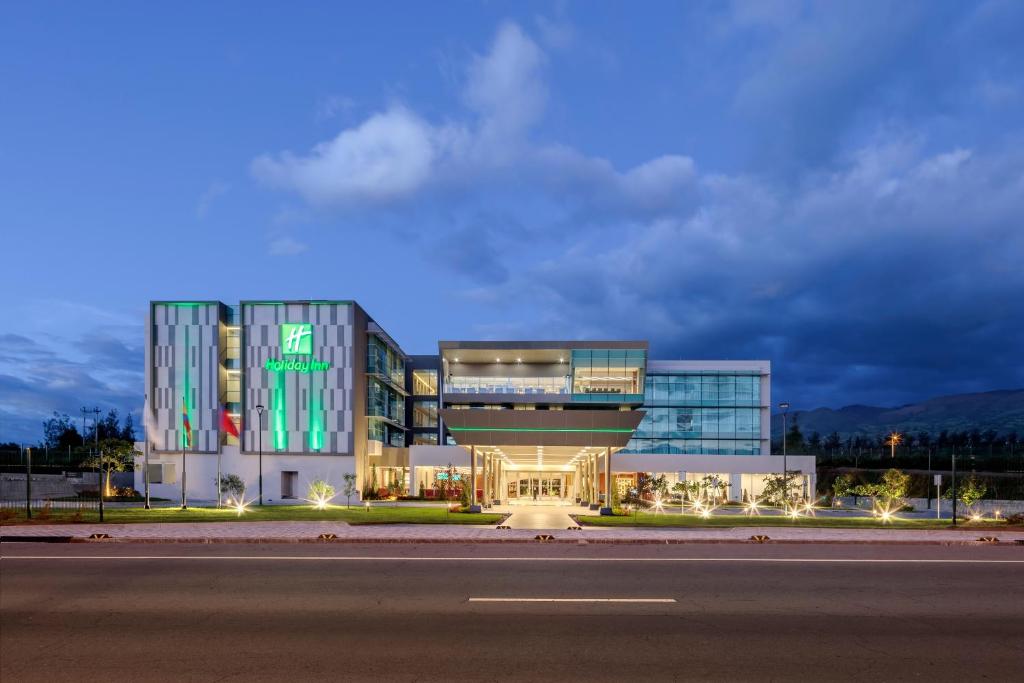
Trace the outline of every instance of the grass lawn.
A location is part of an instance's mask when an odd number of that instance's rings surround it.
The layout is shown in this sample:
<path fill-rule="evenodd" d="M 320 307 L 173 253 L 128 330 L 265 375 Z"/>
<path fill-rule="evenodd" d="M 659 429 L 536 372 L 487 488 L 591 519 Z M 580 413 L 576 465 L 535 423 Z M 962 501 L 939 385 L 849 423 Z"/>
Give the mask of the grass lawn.
<path fill-rule="evenodd" d="M 898 519 L 885 523 L 874 517 L 801 517 L 795 520 L 781 516 L 761 516 L 729 515 L 713 516 L 707 519 L 691 514 L 653 514 L 642 512 L 635 515 L 607 516 L 578 516 L 579 523 L 584 526 L 607 527 L 705 527 L 712 528 L 749 526 L 768 527 L 849 528 L 951 529 L 950 520 L 920 519 Z M 988 530 L 1003 528 L 1024 531 L 1024 526 L 1008 527 L 1004 521 L 987 520 L 979 522 L 958 522 L 957 528 Z"/>
<path fill-rule="evenodd" d="M 449 512 L 443 507 L 395 507 L 371 506 L 367 511 L 362 505 L 344 506 L 329 506 L 324 510 L 317 510 L 309 505 L 250 506 L 240 516 L 235 510 L 210 508 L 191 508 L 184 510 L 177 508 L 110 508 L 105 511 L 105 523 L 146 523 L 268 521 L 343 521 L 353 524 L 470 524 L 487 525 L 496 524 L 504 515 L 489 513 L 469 513 Z M 72 512 L 61 510 L 51 512 L 48 518 L 40 519 L 39 511 L 33 511 L 33 520 L 28 522 L 22 509 L 15 517 L 3 519 L 2 525 L 31 523 L 42 524 L 86 522 L 93 523 L 98 522 L 98 512 L 85 510 L 78 519 Z"/>

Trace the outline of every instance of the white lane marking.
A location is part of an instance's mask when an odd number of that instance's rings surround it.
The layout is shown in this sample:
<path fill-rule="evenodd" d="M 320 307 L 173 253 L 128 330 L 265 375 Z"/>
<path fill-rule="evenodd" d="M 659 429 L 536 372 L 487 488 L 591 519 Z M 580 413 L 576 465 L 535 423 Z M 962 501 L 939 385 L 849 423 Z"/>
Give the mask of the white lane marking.
<path fill-rule="evenodd" d="M 468 602 L 495 603 L 676 603 L 676 599 L 670 598 L 507 598 L 469 597 Z"/>
<path fill-rule="evenodd" d="M 810 563 L 923 564 L 1024 564 L 1024 559 L 970 559 L 824 558 L 763 558 L 741 557 L 649 558 L 555 557 L 436 557 L 368 556 L 256 556 L 148 555 L 130 556 L 108 555 L 8 555 L 0 556 L 0 560 L 189 560 L 197 561 L 216 560 L 279 561 L 370 561 L 431 562 L 677 562 L 681 563 L 690 562 Z"/>

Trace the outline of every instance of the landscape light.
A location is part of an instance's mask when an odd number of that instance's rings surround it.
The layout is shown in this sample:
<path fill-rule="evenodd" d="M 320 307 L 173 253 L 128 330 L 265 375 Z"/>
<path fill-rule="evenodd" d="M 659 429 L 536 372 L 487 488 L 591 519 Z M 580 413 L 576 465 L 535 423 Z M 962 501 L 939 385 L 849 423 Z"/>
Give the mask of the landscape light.
<path fill-rule="evenodd" d="M 655 510 L 655 514 L 663 513 L 664 511 L 663 501 L 662 500 L 660 494 L 655 498 L 653 505 Z"/>
<path fill-rule="evenodd" d="M 238 517 L 248 510 L 248 503 L 241 498 L 236 499 L 232 498 L 228 506 L 231 509 L 235 510 Z"/>

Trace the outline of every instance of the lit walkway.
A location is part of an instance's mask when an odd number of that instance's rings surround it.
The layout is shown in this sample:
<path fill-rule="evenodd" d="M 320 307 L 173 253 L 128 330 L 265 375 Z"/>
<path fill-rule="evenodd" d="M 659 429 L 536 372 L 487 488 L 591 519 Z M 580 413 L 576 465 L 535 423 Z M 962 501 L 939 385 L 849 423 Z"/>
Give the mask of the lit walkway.
<path fill-rule="evenodd" d="M 568 515 L 572 513 L 578 514 L 585 512 L 584 508 L 573 506 L 549 505 L 517 505 L 496 507 L 496 510 L 512 512 L 512 515 L 503 523 L 514 529 L 551 529 L 564 530 L 570 526 L 574 526 L 575 522 Z"/>

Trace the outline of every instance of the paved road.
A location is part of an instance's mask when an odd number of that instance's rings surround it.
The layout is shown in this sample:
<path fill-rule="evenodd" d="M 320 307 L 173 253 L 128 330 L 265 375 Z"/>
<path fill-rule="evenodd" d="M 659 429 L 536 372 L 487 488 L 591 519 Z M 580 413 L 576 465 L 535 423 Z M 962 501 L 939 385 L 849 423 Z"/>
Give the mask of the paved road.
<path fill-rule="evenodd" d="M 1017 547 L 770 546 L 332 545 L 64 545 L 0 544 L 0 677 L 3 681 L 108 680 L 240 681 L 409 680 L 657 680 L 678 678 L 712 680 L 1018 680 L 1024 668 L 1024 550 Z M 641 602 L 505 602 L 492 599 L 524 599 L 645 600 Z"/>

